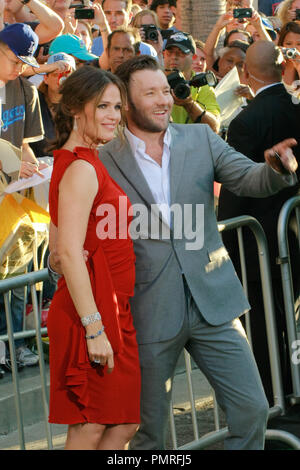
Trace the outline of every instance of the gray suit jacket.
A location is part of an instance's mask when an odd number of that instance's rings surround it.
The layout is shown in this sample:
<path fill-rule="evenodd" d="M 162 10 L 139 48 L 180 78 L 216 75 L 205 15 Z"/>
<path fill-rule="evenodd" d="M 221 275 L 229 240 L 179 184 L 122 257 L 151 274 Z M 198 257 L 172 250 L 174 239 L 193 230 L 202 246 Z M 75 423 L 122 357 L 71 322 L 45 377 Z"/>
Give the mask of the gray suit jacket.
<path fill-rule="evenodd" d="M 143 238 L 134 241 L 134 248 L 136 256 L 136 277 L 135 294 L 131 303 L 138 342 L 141 344 L 164 341 L 176 337 L 183 323 L 185 308 L 185 298 L 182 277 L 183 273 L 196 303 L 205 320 L 212 325 L 219 325 L 238 317 L 250 308 L 241 285 L 219 234 L 214 209 L 213 182 L 218 181 L 231 191 L 239 195 L 246 196 L 264 197 L 276 192 L 282 188 L 295 183 L 295 177 L 282 177 L 276 173 L 266 164 L 257 164 L 231 148 L 206 125 L 196 124 L 189 125 L 171 124 L 170 190 L 171 194 L 171 204 L 178 204 L 183 208 L 185 204 L 202 204 L 204 208 L 204 218 L 200 228 L 204 234 L 204 243 L 201 249 L 187 249 L 187 243 L 192 243 L 184 234 L 181 239 L 175 237 L 172 229 L 170 239 L 165 239 L 149 233 L 147 239 Z M 115 181 L 121 186 L 128 196 L 132 204 L 143 204 L 149 209 L 155 201 L 143 175 L 138 166 L 132 153 L 129 143 L 115 139 L 100 149 L 100 158 Z M 192 228 L 196 228 L 196 220 L 194 216 Z"/>

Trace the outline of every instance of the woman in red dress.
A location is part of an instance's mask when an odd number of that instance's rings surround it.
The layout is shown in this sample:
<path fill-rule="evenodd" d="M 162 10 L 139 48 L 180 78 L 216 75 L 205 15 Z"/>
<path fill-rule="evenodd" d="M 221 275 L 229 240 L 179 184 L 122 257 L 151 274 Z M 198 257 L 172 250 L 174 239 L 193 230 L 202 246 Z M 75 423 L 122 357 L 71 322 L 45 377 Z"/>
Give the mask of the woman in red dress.
<path fill-rule="evenodd" d="M 50 343 L 50 422 L 69 425 L 65 449 L 123 449 L 135 432 L 139 423 L 140 375 L 136 338 L 128 299 L 133 295 L 135 278 L 133 243 L 128 234 L 129 216 L 126 227 L 119 227 L 119 199 L 127 201 L 127 210 L 131 206 L 126 195 L 110 176 L 101 161 L 101 146 L 98 154 L 97 148 L 104 142 L 112 139 L 120 122 L 124 92 L 121 82 L 112 74 L 86 65 L 75 72 L 63 83 L 61 101 L 56 116 L 56 126 L 57 138 L 52 147 L 54 151 L 54 163 L 49 196 L 51 221 L 50 234 L 50 248 L 58 257 L 63 275 L 59 280 L 57 290 L 51 304 L 47 325 Z M 104 231 L 107 208 L 113 208 L 115 228 L 114 233 Z"/>

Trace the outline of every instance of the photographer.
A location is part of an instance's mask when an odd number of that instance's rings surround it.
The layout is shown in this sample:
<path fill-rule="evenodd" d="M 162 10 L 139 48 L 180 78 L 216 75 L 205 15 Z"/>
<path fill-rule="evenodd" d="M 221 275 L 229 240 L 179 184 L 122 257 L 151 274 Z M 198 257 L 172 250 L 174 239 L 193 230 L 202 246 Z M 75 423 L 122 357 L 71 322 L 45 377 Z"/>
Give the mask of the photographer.
<path fill-rule="evenodd" d="M 163 41 L 161 33 L 159 29 L 159 24 L 157 16 L 155 12 L 151 10 L 145 9 L 135 15 L 131 22 L 131 26 L 139 29 L 142 41 L 143 41 L 153 46 L 157 53 L 157 57 L 159 62 L 163 67 Z"/>
<path fill-rule="evenodd" d="M 203 123 L 207 124 L 217 133 L 219 129 L 219 119 L 220 109 L 216 100 L 213 89 L 209 85 L 205 85 L 198 88 L 191 85 L 189 97 L 182 99 L 178 98 L 172 88 L 172 94 L 174 101 L 174 105 L 172 113 L 173 122 L 178 123 Z M 170 74 L 176 70 L 182 73 L 185 80 L 190 80 L 195 74 L 192 70 L 192 61 L 196 51 L 195 42 L 191 36 L 181 32 L 176 32 L 168 39 L 166 45 L 164 53 L 164 58 L 166 75 L 170 78 Z"/>

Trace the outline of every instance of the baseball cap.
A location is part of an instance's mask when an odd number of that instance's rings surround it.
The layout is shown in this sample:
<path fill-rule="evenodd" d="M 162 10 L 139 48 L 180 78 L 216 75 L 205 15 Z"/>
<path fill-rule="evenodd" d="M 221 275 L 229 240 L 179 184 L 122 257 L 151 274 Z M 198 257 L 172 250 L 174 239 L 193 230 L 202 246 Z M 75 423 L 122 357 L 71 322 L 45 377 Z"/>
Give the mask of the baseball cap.
<path fill-rule="evenodd" d="M 76 65 L 74 57 L 73 57 L 70 55 L 63 52 L 60 52 L 49 56 L 47 63 L 48 65 L 59 61 L 63 61 L 67 63 L 68 63 L 73 70 L 76 70 Z"/>
<path fill-rule="evenodd" d="M 88 61 L 98 58 L 96 55 L 89 53 L 84 43 L 80 38 L 75 35 L 70 34 L 66 34 L 57 37 L 52 41 L 49 50 L 49 54 L 51 55 L 62 52 L 72 55 L 81 60 Z"/>
<path fill-rule="evenodd" d="M 191 51 L 194 55 L 196 51 L 196 48 L 194 40 L 191 35 L 178 31 L 180 32 L 176 32 L 169 37 L 166 42 L 165 49 L 175 46 L 179 48 L 181 50 L 186 54 L 191 53 Z"/>
<path fill-rule="evenodd" d="M 36 50 L 38 45 L 39 39 L 37 35 L 32 29 L 29 25 L 22 23 L 14 23 L 4 28 L 0 33 L 0 40 L 8 46 L 11 50 L 20 60 L 29 65 L 35 67 L 39 67 L 39 66 L 36 60 L 33 56 Z"/>

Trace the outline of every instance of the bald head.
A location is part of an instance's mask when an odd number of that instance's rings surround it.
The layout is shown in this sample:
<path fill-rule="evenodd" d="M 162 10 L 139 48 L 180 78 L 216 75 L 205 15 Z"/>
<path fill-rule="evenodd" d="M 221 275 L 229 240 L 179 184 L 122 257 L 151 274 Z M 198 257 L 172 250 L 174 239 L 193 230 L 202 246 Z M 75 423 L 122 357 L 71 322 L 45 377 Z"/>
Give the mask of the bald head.
<path fill-rule="evenodd" d="M 260 40 L 253 43 L 248 49 L 246 55 L 246 64 L 248 72 L 260 80 L 268 83 L 272 83 L 274 81 L 281 81 L 282 73 L 282 60 L 283 60 L 281 52 L 279 48 L 275 46 L 273 42 Z"/>

